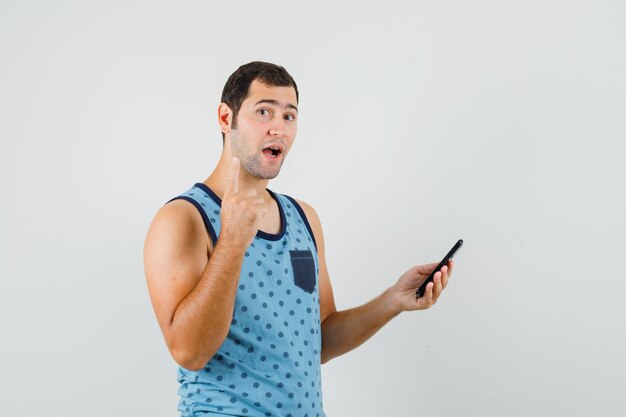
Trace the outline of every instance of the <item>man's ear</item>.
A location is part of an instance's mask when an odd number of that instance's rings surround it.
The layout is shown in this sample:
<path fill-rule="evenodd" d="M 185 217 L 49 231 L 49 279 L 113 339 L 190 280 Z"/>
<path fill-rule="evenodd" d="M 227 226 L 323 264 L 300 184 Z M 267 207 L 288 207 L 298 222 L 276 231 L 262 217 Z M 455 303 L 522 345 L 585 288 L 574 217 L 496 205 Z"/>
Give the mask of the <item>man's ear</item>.
<path fill-rule="evenodd" d="M 220 125 L 221 132 L 225 134 L 230 132 L 232 128 L 232 111 L 227 104 L 222 102 L 218 108 L 218 121 Z"/>

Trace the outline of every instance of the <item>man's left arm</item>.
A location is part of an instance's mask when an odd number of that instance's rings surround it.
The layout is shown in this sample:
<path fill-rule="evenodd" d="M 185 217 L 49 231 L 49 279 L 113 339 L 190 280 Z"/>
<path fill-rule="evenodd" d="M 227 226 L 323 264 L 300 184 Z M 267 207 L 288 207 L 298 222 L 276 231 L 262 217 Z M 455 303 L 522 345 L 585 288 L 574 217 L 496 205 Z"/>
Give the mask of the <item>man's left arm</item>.
<path fill-rule="evenodd" d="M 426 309 L 432 306 L 437 300 L 446 286 L 452 272 L 453 262 L 451 261 L 436 274 L 433 282 L 427 285 L 424 296 L 416 298 L 415 291 L 437 265 L 437 263 L 415 266 L 403 274 L 395 284 L 373 300 L 363 305 L 338 312 L 334 302 L 334 297 L 325 259 L 323 233 L 318 215 L 310 205 L 298 200 L 304 211 L 313 231 L 317 246 L 319 265 L 319 275 L 318 279 L 319 289 L 322 342 L 321 362 L 325 363 L 332 359 L 350 351 L 362 344 L 393 318 L 403 311 L 408 311 Z"/>

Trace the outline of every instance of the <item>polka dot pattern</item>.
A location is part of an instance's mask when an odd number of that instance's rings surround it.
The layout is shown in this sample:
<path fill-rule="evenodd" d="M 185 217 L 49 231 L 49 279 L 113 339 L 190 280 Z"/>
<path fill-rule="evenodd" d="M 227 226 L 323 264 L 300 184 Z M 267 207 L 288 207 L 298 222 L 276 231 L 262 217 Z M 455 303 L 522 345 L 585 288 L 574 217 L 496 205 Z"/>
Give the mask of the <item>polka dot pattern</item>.
<path fill-rule="evenodd" d="M 317 281 L 319 272 L 317 252 L 308 222 L 295 201 L 287 196 L 274 193 L 268 190 L 279 206 L 281 217 L 281 231 L 275 235 L 260 231 L 246 251 L 238 284 L 233 316 L 227 338 L 212 359 L 199 371 L 190 371 L 183 368 L 178 368 L 179 396 L 179 410 L 182 416 L 194 416 L 215 413 L 242 416 L 295 416 L 324 417 L 322 397 L 320 356 L 321 348 L 320 307 Z M 200 211 L 211 237 L 219 239 L 221 201 L 205 184 L 197 184 L 178 197 L 192 202 Z"/>

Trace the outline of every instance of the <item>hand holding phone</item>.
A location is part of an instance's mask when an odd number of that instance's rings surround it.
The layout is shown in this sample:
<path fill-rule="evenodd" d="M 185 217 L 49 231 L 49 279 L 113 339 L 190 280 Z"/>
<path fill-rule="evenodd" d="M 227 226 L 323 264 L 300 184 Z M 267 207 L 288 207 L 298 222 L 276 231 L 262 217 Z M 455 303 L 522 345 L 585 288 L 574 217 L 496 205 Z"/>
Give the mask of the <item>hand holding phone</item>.
<path fill-rule="evenodd" d="M 420 286 L 416 291 L 416 297 L 418 298 L 423 296 L 428 283 L 433 281 L 435 273 L 440 271 L 443 266 L 447 264 L 449 260 L 451 260 L 460 247 L 463 245 L 463 240 L 459 239 L 456 243 L 439 264 L 431 273 L 428 277 Z"/>

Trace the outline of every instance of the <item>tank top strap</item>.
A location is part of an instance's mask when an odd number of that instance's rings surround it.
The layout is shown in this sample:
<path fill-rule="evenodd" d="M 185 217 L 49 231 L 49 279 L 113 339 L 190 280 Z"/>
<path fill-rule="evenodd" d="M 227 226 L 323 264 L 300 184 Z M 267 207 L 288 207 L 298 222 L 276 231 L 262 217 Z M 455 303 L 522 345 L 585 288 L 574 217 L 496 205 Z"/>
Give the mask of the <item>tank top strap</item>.
<path fill-rule="evenodd" d="M 282 205 L 284 209 L 287 223 L 287 229 L 290 229 L 290 222 L 295 222 L 294 226 L 295 226 L 296 233 L 303 235 L 294 239 L 299 243 L 304 243 L 308 242 L 313 243 L 317 252 L 317 247 L 314 234 L 307 218 L 300 204 L 293 198 L 287 195 L 281 194 L 275 194 Z"/>
<path fill-rule="evenodd" d="M 212 241 L 214 248 L 221 229 L 221 220 L 220 216 L 221 210 L 221 199 L 208 187 L 202 183 L 196 183 L 186 191 L 164 203 L 166 204 L 177 199 L 182 199 L 187 201 L 194 205 L 201 215 L 206 228 Z"/>

